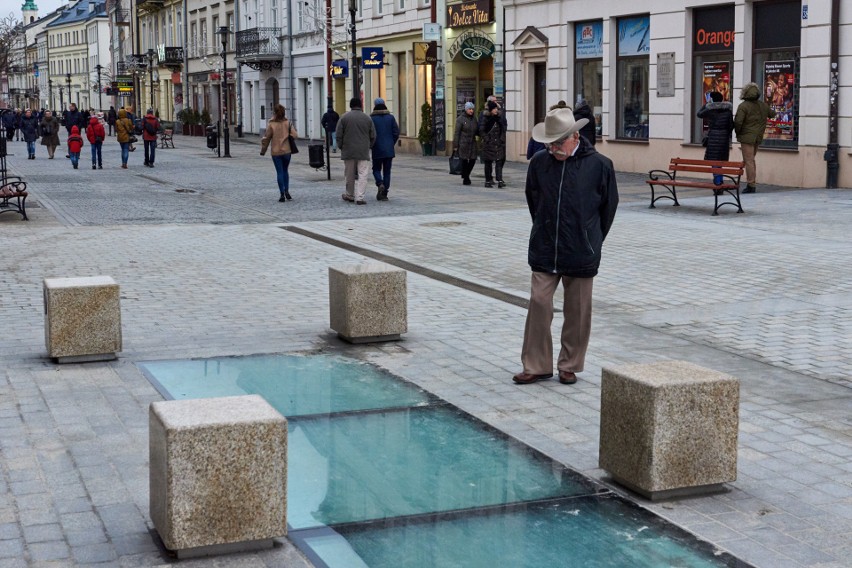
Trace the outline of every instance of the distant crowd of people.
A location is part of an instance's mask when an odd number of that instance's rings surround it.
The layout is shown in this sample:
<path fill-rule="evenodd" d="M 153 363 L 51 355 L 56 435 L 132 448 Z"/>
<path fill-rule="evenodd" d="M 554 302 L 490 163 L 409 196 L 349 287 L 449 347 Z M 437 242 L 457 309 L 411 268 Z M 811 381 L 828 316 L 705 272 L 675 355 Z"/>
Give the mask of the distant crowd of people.
<path fill-rule="evenodd" d="M 144 117 L 137 120 L 130 107 L 117 110 L 112 105 L 107 113 L 97 112 L 93 109 L 79 110 L 74 102 L 58 115 L 49 109 L 34 110 L 28 108 L 3 111 L 0 123 L 4 129 L 7 141 L 24 141 L 27 146 L 27 159 L 36 159 L 37 142 L 46 149 L 48 159 L 54 159 L 56 150 L 62 143 L 60 136 L 65 129 L 66 158 L 70 160 L 73 168 L 78 169 L 81 153 L 87 141 L 91 151 L 92 169 L 103 169 L 103 144 L 107 137 L 115 137 L 121 148 L 121 168 L 127 169 L 129 152 L 134 151 L 138 134 L 144 141 L 146 167 L 154 167 L 156 145 L 161 125 L 153 110 L 149 109 Z"/>

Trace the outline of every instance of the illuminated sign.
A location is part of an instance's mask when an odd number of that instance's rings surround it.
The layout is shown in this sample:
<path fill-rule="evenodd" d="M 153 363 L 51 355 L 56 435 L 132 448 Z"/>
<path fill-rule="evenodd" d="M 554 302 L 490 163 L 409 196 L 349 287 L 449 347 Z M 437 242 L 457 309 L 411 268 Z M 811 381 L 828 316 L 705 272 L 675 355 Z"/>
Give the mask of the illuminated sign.
<path fill-rule="evenodd" d="M 340 59 L 332 62 L 330 70 L 330 74 L 332 78 L 348 78 L 349 74 L 349 66 L 347 60 Z"/>
<path fill-rule="evenodd" d="M 475 29 L 470 29 L 463 32 L 448 49 L 447 54 L 449 60 L 454 60 L 457 54 L 461 53 L 468 60 L 475 61 L 487 56 L 493 55 L 495 51 L 495 47 L 493 41 L 486 35 Z"/>
<path fill-rule="evenodd" d="M 430 42 L 413 42 L 414 61 L 414 65 L 429 65 L 437 63 L 437 42 L 434 41 Z"/>
<path fill-rule="evenodd" d="M 375 47 L 366 47 L 362 49 L 362 68 L 367 69 L 378 69 L 383 68 L 384 64 L 383 48 Z"/>
<path fill-rule="evenodd" d="M 492 21 L 491 8 L 491 4 L 490 0 L 474 0 L 447 6 L 447 19 L 446 28 L 453 28 L 486 24 Z"/>
<path fill-rule="evenodd" d="M 112 87 L 119 96 L 132 96 L 134 92 L 134 84 L 132 76 L 117 76 L 115 81 L 111 83 Z"/>

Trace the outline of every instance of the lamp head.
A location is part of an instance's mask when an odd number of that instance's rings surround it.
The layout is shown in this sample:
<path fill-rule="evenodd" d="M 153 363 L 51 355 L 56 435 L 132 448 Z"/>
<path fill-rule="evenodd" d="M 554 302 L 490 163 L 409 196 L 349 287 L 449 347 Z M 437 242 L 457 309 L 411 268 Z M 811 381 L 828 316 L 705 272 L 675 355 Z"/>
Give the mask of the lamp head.
<path fill-rule="evenodd" d="M 217 33 L 219 35 L 220 41 L 223 45 L 226 45 L 228 41 L 229 29 L 227 26 L 219 26 Z"/>

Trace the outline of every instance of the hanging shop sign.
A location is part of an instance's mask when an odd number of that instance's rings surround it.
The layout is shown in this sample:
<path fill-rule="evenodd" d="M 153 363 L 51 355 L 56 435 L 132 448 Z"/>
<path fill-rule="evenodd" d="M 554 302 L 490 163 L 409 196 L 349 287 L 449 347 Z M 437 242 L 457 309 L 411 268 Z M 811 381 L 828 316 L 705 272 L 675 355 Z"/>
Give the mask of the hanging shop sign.
<path fill-rule="evenodd" d="M 414 61 L 414 65 L 431 65 L 437 63 L 437 42 L 433 41 L 429 42 L 413 42 Z"/>
<path fill-rule="evenodd" d="M 449 60 L 454 60 L 457 54 L 461 53 L 464 58 L 472 61 L 476 61 L 484 57 L 489 57 L 493 55 L 495 51 L 495 45 L 487 35 L 475 29 L 469 29 L 458 36 L 453 44 L 447 51 Z"/>
<path fill-rule="evenodd" d="M 160 44 L 157 51 L 158 55 L 158 59 L 161 64 L 169 66 L 170 65 L 178 65 L 183 63 L 183 47 L 175 47 L 167 46 L 164 44 Z"/>
<path fill-rule="evenodd" d="M 134 84 L 132 76 L 117 76 L 116 81 L 112 82 L 112 84 L 116 90 L 117 94 L 120 96 L 132 96 L 134 93 Z"/>
<path fill-rule="evenodd" d="M 768 119 L 764 137 L 767 139 L 794 140 L 794 104 L 795 80 L 795 61 L 768 61 L 764 63 L 764 99 L 776 114 L 774 118 Z"/>
<path fill-rule="evenodd" d="M 647 55 L 650 51 L 650 20 L 649 16 L 618 19 L 618 56 L 624 56 Z"/>
<path fill-rule="evenodd" d="M 446 28 L 453 28 L 486 24 L 492 22 L 492 17 L 491 0 L 473 0 L 447 6 L 447 19 Z"/>
<path fill-rule="evenodd" d="M 576 59 L 597 59 L 603 57 L 603 46 L 602 42 L 603 34 L 603 25 L 602 21 L 578 23 L 575 28 Z"/>
<path fill-rule="evenodd" d="M 332 78 L 348 78 L 349 74 L 349 66 L 347 61 L 343 59 L 339 59 L 333 61 L 330 67 L 330 74 Z"/>
<path fill-rule="evenodd" d="M 362 49 L 362 69 L 380 69 L 384 67 L 384 61 L 383 48 L 377 47 L 366 47 Z"/>

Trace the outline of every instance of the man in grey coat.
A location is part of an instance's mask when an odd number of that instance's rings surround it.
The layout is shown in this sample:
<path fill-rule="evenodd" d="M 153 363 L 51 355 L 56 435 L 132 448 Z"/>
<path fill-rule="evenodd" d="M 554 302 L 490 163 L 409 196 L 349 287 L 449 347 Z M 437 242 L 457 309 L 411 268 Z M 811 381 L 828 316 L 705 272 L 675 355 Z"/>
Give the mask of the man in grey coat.
<path fill-rule="evenodd" d="M 368 172 L 371 164 L 370 150 L 376 141 L 376 131 L 375 126 L 370 116 L 363 112 L 362 104 L 359 98 L 351 98 L 350 103 L 350 111 L 344 114 L 338 123 L 336 131 L 337 143 L 345 165 L 346 191 L 342 195 L 342 199 L 348 202 L 354 202 L 359 205 L 366 205 L 365 196 Z"/>

